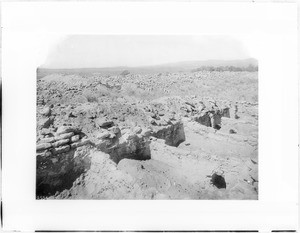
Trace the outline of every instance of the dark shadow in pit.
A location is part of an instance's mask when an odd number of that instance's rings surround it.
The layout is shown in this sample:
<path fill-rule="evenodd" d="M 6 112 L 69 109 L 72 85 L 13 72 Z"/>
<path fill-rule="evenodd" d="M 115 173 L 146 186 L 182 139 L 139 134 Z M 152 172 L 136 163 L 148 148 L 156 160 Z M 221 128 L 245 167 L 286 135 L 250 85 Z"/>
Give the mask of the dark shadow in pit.
<path fill-rule="evenodd" d="M 222 127 L 218 124 L 213 127 L 213 128 L 217 130 L 220 130 L 221 128 Z"/>
<path fill-rule="evenodd" d="M 184 139 L 177 141 L 178 142 L 173 145 L 168 145 L 170 146 L 177 147 L 186 140 L 184 135 Z"/>
<path fill-rule="evenodd" d="M 132 136 L 128 143 L 120 142 L 121 133 L 119 133 L 114 139 L 107 140 L 107 144 L 101 144 L 97 145 L 97 149 L 106 153 L 110 155 L 110 159 L 117 164 L 124 158 L 136 160 L 147 160 L 151 159 L 151 154 L 150 145 L 151 141 L 149 136 L 141 138 L 137 135 Z M 164 128 L 149 135 L 156 138 L 165 140 L 165 144 L 173 147 L 177 147 L 186 140 L 186 138 L 183 123 L 178 124 L 174 125 L 170 128 Z"/>
<path fill-rule="evenodd" d="M 196 118 L 195 121 L 207 127 L 211 127 L 217 130 L 220 130 L 221 128 L 221 122 L 222 114 L 216 114 L 212 116 L 208 115 L 210 114 L 206 114 L 202 116 Z"/>
<path fill-rule="evenodd" d="M 226 183 L 224 177 L 215 173 L 211 176 L 211 183 L 219 189 L 224 188 L 226 189 Z"/>
<path fill-rule="evenodd" d="M 181 123 L 175 127 L 174 128 L 165 130 L 165 129 L 160 130 L 157 132 L 151 135 L 151 136 L 156 137 L 156 138 L 165 140 L 165 144 L 169 146 L 176 147 L 178 147 L 181 143 L 185 141 L 186 139 L 184 128 L 184 125 Z"/>
<path fill-rule="evenodd" d="M 143 143 L 136 145 L 136 149 L 132 151 L 127 147 L 125 148 L 117 148 L 109 153 L 110 157 L 110 159 L 116 163 L 117 164 L 123 159 L 125 158 L 130 159 L 143 161 L 141 160 L 147 160 L 151 159 L 151 153 L 150 146 L 150 142 L 146 142 L 144 143 Z"/>
<path fill-rule="evenodd" d="M 151 159 L 150 140 L 147 138 L 141 138 L 136 135 L 132 137 L 129 141 L 125 143 L 120 141 L 121 135 L 121 133 L 118 133 L 115 138 L 107 140 L 106 144 L 101 144 L 95 145 L 97 148 L 99 150 L 110 155 L 110 159 L 118 165 L 119 161 L 125 158 L 129 159 L 140 160 L 147 160 Z"/>
<path fill-rule="evenodd" d="M 37 157 L 36 172 L 36 199 L 42 199 L 53 195 L 57 192 L 61 192 L 66 189 L 70 189 L 73 185 L 73 183 L 78 177 L 84 173 L 89 169 L 91 164 L 90 159 L 87 155 L 83 158 L 80 158 L 80 156 L 74 157 L 75 150 L 72 151 L 58 155 L 54 156 L 50 156 L 45 158 L 40 156 Z"/>

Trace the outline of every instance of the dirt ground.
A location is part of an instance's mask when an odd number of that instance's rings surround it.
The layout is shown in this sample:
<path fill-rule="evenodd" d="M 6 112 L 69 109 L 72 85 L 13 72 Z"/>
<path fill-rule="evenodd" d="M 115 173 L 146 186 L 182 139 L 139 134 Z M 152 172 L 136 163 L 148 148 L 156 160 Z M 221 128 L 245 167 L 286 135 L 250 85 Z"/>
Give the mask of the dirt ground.
<path fill-rule="evenodd" d="M 36 199 L 233 199 L 258 199 L 258 72 L 217 72 L 201 71 L 195 72 L 162 73 L 147 75 L 139 75 L 133 74 L 110 76 L 95 74 L 86 75 L 54 73 L 37 80 L 37 172 Z"/>

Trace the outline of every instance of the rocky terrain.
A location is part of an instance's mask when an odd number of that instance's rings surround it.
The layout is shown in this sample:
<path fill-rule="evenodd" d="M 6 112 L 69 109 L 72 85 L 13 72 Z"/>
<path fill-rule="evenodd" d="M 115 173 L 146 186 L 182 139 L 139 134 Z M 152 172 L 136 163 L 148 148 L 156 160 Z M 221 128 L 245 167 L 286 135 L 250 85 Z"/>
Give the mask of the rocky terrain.
<path fill-rule="evenodd" d="M 196 72 L 186 72 L 147 74 L 130 74 L 130 72 L 111 76 L 94 73 L 81 75 L 73 74 L 53 73 L 37 80 L 36 198 L 41 199 L 258 199 L 258 81 L 257 72 L 220 72 L 198 71 Z"/>

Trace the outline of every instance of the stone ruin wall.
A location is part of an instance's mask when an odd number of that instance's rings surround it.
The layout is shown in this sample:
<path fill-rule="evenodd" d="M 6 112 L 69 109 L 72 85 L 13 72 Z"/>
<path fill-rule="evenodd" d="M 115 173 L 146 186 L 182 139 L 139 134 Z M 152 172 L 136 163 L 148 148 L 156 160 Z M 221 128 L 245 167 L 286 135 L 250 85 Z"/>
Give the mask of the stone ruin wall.
<path fill-rule="evenodd" d="M 151 129 L 148 128 L 144 129 L 137 127 L 132 131 L 126 129 L 121 131 L 119 127 L 115 126 L 113 122 L 106 122 L 99 128 L 99 132 L 94 138 L 90 138 L 79 129 L 71 126 L 61 126 L 56 131 L 37 142 L 36 150 L 37 156 L 37 196 L 52 195 L 57 191 L 61 191 L 72 186 L 72 182 L 89 168 L 91 163 L 88 155 L 91 149 L 98 150 L 109 154 L 111 159 L 116 163 L 125 158 L 140 160 L 144 160 L 151 159 L 151 154 L 150 145 L 152 137 L 165 140 L 165 144 L 177 147 L 181 142 L 185 141 L 184 127 L 182 121 L 178 120 L 166 125 L 156 125 Z M 221 124 L 221 117 L 230 117 L 229 107 L 219 111 L 207 111 L 194 117 L 193 120 L 205 126 L 212 127 L 216 124 Z"/>

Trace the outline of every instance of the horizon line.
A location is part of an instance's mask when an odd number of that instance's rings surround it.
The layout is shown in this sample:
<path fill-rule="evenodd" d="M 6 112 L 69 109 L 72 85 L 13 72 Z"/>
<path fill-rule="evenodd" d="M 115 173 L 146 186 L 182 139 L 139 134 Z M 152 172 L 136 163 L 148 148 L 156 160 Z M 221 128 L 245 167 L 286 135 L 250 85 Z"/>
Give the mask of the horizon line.
<path fill-rule="evenodd" d="M 133 66 L 121 66 L 123 65 L 115 66 L 96 67 L 80 67 L 66 68 L 60 67 L 54 68 L 40 67 L 42 66 L 37 67 L 37 71 L 39 69 L 47 69 L 51 70 L 60 69 L 68 70 L 79 69 L 103 69 L 122 68 L 143 68 L 159 66 L 165 66 L 174 64 L 178 63 L 191 62 L 198 62 L 217 61 L 239 61 L 252 59 L 258 61 L 257 59 L 252 57 L 247 57 L 249 58 L 237 59 L 215 59 L 197 60 L 188 60 L 173 62 L 162 63 L 153 65 L 149 65 Z"/>

